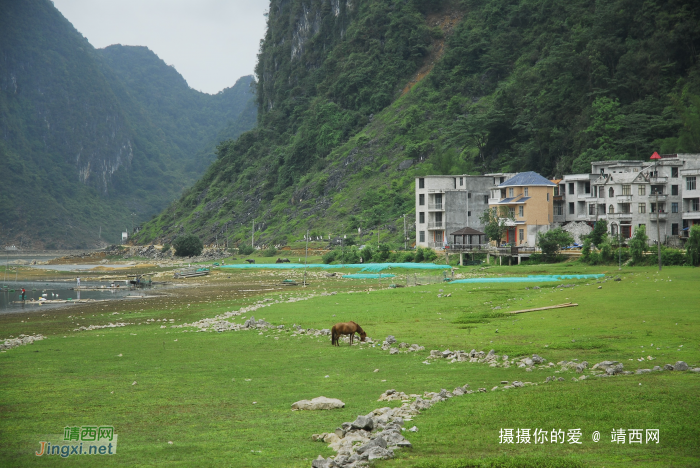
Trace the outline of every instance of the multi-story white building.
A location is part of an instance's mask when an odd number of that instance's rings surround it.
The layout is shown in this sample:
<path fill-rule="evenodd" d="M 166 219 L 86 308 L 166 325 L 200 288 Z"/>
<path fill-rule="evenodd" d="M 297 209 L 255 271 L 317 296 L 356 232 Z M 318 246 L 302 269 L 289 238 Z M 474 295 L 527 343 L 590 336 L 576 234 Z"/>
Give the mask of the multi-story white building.
<path fill-rule="evenodd" d="M 467 227 L 471 228 L 478 232 L 484 231 L 480 218 L 488 206 L 489 190 L 493 184 L 494 175 L 480 176 L 460 175 L 454 176 L 432 175 L 416 178 L 415 192 L 416 220 L 416 247 L 425 247 L 442 248 L 446 240 L 452 245 L 453 239 L 449 238 L 450 234 Z M 484 238 L 476 239 L 476 243 L 480 243 Z M 507 176 L 498 174 L 499 179 Z"/>
<path fill-rule="evenodd" d="M 672 236 L 680 236 L 693 224 L 700 224 L 700 193 L 697 189 L 693 177 L 700 177 L 700 155 L 686 154 L 663 155 L 659 161 L 622 160 L 592 162 L 590 174 L 580 174 L 566 175 L 559 183 L 559 197 L 555 197 L 555 221 L 562 224 L 575 221 L 582 221 L 592 224 L 601 218 L 607 221 L 610 234 L 616 236 L 620 234 L 622 238 L 630 238 L 637 227 L 644 225 L 650 241 L 656 241 L 659 233 L 662 243 Z M 657 230 L 657 217 L 659 225 Z"/>

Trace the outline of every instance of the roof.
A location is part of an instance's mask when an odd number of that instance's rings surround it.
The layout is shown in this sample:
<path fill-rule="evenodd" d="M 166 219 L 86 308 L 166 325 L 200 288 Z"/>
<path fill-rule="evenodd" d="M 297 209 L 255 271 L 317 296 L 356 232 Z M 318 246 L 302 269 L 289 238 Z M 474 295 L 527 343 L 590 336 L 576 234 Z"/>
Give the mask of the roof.
<path fill-rule="evenodd" d="M 485 235 L 485 233 L 474 229 L 469 227 L 465 227 L 461 229 L 450 234 L 451 235 Z"/>
<path fill-rule="evenodd" d="M 550 181 L 539 174 L 530 170 L 529 172 L 522 172 L 500 184 L 499 187 L 516 186 L 555 186 L 555 184 Z"/>
<path fill-rule="evenodd" d="M 497 203 L 500 204 L 514 204 L 522 203 L 530 199 L 532 197 L 523 197 L 521 198 L 515 197 L 511 198 L 507 198 Z"/>

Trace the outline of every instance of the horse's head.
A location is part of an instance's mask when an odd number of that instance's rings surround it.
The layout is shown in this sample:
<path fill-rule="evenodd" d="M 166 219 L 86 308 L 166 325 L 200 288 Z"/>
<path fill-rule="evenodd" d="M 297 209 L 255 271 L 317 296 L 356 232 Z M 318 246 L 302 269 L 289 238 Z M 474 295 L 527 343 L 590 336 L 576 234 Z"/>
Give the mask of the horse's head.
<path fill-rule="evenodd" d="M 367 335 L 366 332 L 362 331 L 360 332 L 360 336 L 361 340 L 359 341 L 364 342 L 365 340 Z"/>

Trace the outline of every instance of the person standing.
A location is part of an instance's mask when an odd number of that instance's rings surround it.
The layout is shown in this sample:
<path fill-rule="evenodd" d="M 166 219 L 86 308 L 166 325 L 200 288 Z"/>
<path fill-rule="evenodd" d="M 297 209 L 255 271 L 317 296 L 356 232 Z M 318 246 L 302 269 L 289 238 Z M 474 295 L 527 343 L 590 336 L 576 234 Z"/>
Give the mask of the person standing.
<path fill-rule="evenodd" d="M 81 288 L 80 287 L 80 277 L 77 277 L 77 289 Z"/>
<path fill-rule="evenodd" d="M 25 288 L 22 288 L 21 293 L 21 297 L 23 302 L 25 301 L 26 293 L 26 292 Z"/>

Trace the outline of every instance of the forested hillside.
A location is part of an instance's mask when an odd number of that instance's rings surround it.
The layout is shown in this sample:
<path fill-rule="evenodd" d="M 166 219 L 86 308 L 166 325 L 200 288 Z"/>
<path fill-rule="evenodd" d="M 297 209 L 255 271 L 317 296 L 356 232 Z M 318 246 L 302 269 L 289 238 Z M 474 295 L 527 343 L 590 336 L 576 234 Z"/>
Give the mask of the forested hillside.
<path fill-rule="evenodd" d="M 235 86 L 213 96 L 191 89 L 180 75 L 145 47 L 113 46 L 96 51 L 47 0 L 0 2 L 0 244 L 11 243 L 37 247 L 88 247 L 107 242 L 116 243 L 120 232 L 146 220 L 176 198 L 201 175 L 214 158 L 215 145 L 223 139 L 234 138 L 255 124 L 254 92 L 250 87 L 253 77 L 243 77 Z"/>
<path fill-rule="evenodd" d="M 408 1 L 272 0 L 257 70 L 258 127 L 219 147 L 218 159 L 194 187 L 146 227 L 140 240 L 169 239 L 183 232 L 193 232 L 208 240 L 226 235 L 235 241 L 249 238 L 251 222 L 256 218 L 261 242 L 280 244 L 299 237 L 308 229 L 319 236 L 377 229 L 396 240 L 400 216 L 413 213 L 413 178 L 418 174 L 535 170 L 548 177 L 587 169 L 590 160 L 647 158 L 653 152 L 700 152 L 700 69 L 697 61 L 700 44 L 700 6 L 699 2 L 652 0 L 518 0 Z"/>

